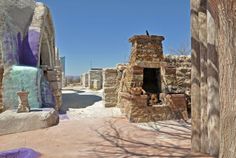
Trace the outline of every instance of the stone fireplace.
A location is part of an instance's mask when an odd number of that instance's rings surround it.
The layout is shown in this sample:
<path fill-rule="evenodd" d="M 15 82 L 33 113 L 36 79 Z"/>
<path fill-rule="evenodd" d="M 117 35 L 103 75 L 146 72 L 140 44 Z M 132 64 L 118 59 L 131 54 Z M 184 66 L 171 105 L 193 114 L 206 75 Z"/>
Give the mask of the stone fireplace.
<path fill-rule="evenodd" d="M 186 119 L 186 103 L 185 96 L 182 92 L 177 94 L 171 89 L 174 89 L 176 82 L 177 78 L 176 73 L 176 67 L 174 67 L 173 71 L 168 71 L 172 65 L 165 60 L 163 53 L 162 42 L 165 38 L 162 36 L 150 35 L 152 36 L 144 35 L 135 35 L 129 39 L 129 42 L 132 43 L 131 53 L 129 62 L 126 68 L 123 72 L 122 78 L 120 82 L 119 90 L 118 95 L 118 105 L 128 118 L 132 122 L 142 122 L 163 120 L 174 119 L 178 119 L 182 117 L 182 111 Z M 168 88 L 171 91 L 167 91 Z"/>
<path fill-rule="evenodd" d="M 126 78 L 124 79 L 126 90 L 121 90 L 124 91 L 128 91 L 132 90 L 136 91 L 141 90 L 141 89 L 146 92 L 144 93 L 149 97 L 153 95 L 157 96 L 158 101 L 159 99 L 159 95 L 162 91 L 162 83 L 161 70 L 164 64 L 163 59 L 162 41 L 164 40 L 164 36 L 157 36 L 151 35 L 153 36 L 141 35 L 136 35 L 129 39 L 129 40 L 132 44 L 131 54 L 129 64 L 127 69 L 125 73 Z M 137 88 L 138 86 L 138 90 L 134 89 Z"/>

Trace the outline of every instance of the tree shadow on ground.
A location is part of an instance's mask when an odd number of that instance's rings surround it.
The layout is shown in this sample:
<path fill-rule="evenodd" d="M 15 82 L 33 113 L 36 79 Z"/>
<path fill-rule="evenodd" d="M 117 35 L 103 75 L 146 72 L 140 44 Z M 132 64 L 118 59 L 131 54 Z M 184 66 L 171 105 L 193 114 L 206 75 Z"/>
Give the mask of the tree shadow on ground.
<path fill-rule="evenodd" d="M 172 128 L 163 130 L 159 128 L 159 130 L 149 130 L 139 129 L 132 127 L 127 127 L 129 126 L 123 127 L 117 126 L 116 121 L 107 121 L 105 126 L 98 129 L 94 129 L 98 135 L 103 141 L 93 143 L 94 149 L 92 152 L 96 154 L 96 157 L 106 158 L 115 157 L 121 157 L 125 158 L 132 157 L 139 157 L 143 158 L 150 157 L 164 157 L 168 158 L 173 157 L 209 157 L 199 154 L 191 153 L 190 142 L 191 136 L 191 132 L 188 132 L 189 129 L 184 130 L 184 127 L 176 125 L 170 126 Z M 183 128 L 183 130 L 179 131 L 180 128 Z M 162 128 L 168 128 L 167 126 Z M 170 132 L 166 131 L 170 130 Z"/>
<path fill-rule="evenodd" d="M 62 102 L 63 100 L 62 107 L 60 109 L 60 114 L 65 114 L 68 109 L 71 108 L 85 108 L 94 104 L 94 103 L 102 100 L 102 97 L 95 95 L 79 95 L 77 91 L 74 91 L 77 93 L 68 93 L 62 94 Z M 82 90 L 81 93 L 83 92 Z"/>

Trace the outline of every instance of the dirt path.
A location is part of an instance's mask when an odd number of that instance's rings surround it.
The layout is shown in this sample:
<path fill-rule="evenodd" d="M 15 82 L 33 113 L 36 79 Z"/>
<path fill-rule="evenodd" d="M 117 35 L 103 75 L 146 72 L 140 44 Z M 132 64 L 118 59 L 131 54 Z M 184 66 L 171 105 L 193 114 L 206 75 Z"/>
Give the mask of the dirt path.
<path fill-rule="evenodd" d="M 2 136 L 0 138 L 0 151 L 2 151 L 24 147 L 31 148 L 40 153 L 41 153 L 43 158 L 126 158 L 138 157 L 142 158 L 151 157 L 164 157 L 168 158 L 173 157 L 205 157 L 207 156 L 192 153 L 190 148 L 191 130 L 190 125 L 174 121 L 168 121 L 146 124 L 132 124 L 127 121 L 127 119 L 120 114 L 117 108 L 104 108 L 101 100 L 96 101 L 86 100 L 91 96 L 101 96 L 101 92 L 82 91 L 71 91 L 67 90 L 66 94 L 71 94 L 66 96 L 64 103 L 69 103 L 65 109 L 70 110 L 67 114 L 68 119 L 61 120 L 59 125 L 50 128 Z M 81 96 L 82 92 L 87 99 L 83 101 Z"/>
<path fill-rule="evenodd" d="M 83 157 L 94 158 L 139 157 L 145 158 L 146 157 L 200 157 L 204 155 L 191 154 L 190 147 L 190 130 L 175 122 L 170 122 L 167 124 L 160 124 L 158 130 L 146 130 L 129 123 L 125 118 L 84 118 L 84 119 L 69 121 L 61 121 L 59 125 L 51 128 L 16 134 L 4 136 L 0 136 L 0 150 L 5 150 L 23 147 L 28 147 L 42 153 L 42 157 L 49 158 L 78 158 Z"/>

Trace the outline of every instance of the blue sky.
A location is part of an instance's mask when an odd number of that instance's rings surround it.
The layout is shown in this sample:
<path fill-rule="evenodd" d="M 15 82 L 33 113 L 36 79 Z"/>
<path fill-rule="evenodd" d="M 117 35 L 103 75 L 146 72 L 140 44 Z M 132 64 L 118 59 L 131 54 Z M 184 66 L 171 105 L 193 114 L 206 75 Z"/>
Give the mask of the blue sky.
<path fill-rule="evenodd" d="M 92 67 L 114 67 L 117 63 L 121 63 L 128 60 L 130 53 L 131 44 L 127 41 L 130 37 L 136 34 L 145 34 L 145 30 L 149 30 L 149 34 L 162 35 L 165 37 L 165 41 L 163 42 L 164 52 L 169 53 L 171 48 L 176 49 L 190 44 L 190 0 L 36 0 L 47 4 L 51 11 L 55 25 L 56 35 L 56 43 L 61 55 L 66 57 L 66 75 L 79 75 L 84 72 L 88 71 Z"/>

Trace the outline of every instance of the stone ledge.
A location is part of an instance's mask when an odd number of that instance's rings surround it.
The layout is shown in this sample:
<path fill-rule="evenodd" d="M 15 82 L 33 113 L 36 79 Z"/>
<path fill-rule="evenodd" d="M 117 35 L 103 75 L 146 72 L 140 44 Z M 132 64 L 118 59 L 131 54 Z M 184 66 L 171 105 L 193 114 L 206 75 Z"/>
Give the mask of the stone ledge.
<path fill-rule="evenodd" d="M 0 114 L 0 135 L 3 135 L 16 133 L 28 131 L 45 128 L 53 126 L 58 124 L 59 122 L 59 116 L 57 112 L 53 109 L 39 109 L 43 111 L 36 111 L 28 113 L 16 113 L 15 111 L 9 110 L 6 111 Z"/>
<path fill-rule="evenodd" d="M 152 36 L 142 35 L 135 35 L 129 39 L 129 42 L 132 42 L 140 40 L 152 41 L 152 40 L 156 41 L 160 41 L 160 42 L 164 40 L 165 38 L 162 36 L 150 35 Z"/>

